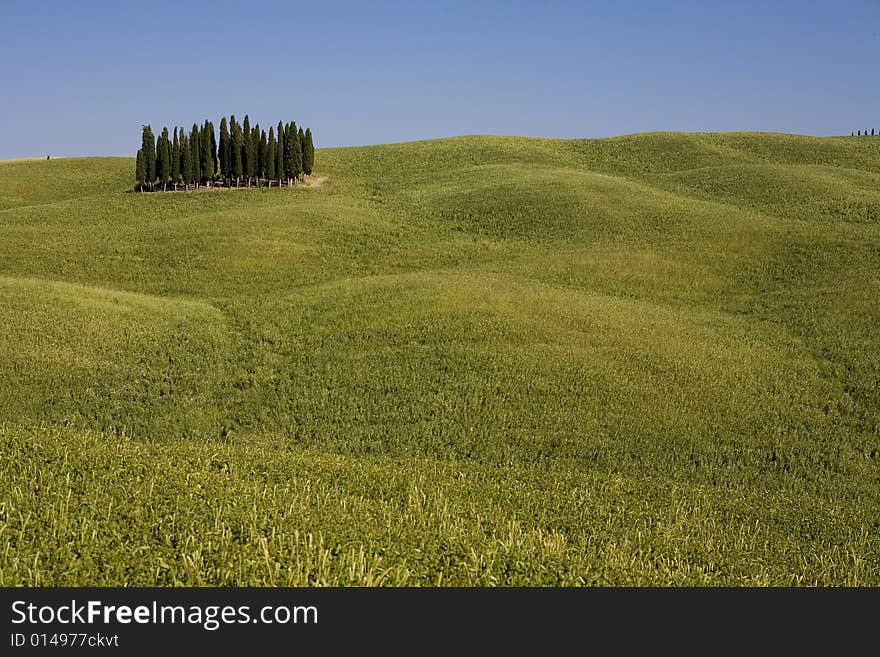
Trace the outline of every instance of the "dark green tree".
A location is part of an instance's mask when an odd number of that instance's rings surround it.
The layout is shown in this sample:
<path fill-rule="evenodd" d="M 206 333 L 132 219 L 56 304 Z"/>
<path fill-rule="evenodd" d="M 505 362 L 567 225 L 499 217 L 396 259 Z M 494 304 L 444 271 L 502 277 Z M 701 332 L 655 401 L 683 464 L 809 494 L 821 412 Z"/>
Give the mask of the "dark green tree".
<path fill-rule="evenodd" d="M 226 117 L 221 117 L 219 144 L 219 151 L 218 155 L 220 172 L 224 178 L 228 179 L 229 173 L 229 143 L 230 137 Z"/>
<path fill-rule="evenodd" d="M 232 135 L 231 140 L 232 175 L 236 180 L 236 186 L 240 185 L 240 179 L 243 174 L 242 152 L 242 135 L 241 128 L 232 115 L 230 123 Z"/>
<path fill-rule="evenodd" d="M 193 178 L 192 154 L 189 139 L 181 127 L 180 147 L 181 153 L 181 175 L 185 190 L 188 190 Z"/>
<path fill-rule="evenodd" d="M 195 186 L 197 190 L 201 179 L 201 146 L 199 129 L 197 124 L 193 124 L 190 136 L 190 145 L 192 160 L 192 182 Z"/>
<path fill-rule="evenodd" d="M 273 127 L 270 126 L 267 145 L 266 164 L 266 176 L 270 186 L 272 181 L 276 176 L 276 145 L 274 131 Z"/>
<path fill-rule="evenodd" d="M 207 119 L 200 133 L 201 151 L 202 180 L 209 186 L 214 176 L 214 156 L 212 152 L 212 144 L 214 139 L 212 135 L 213 128 Z"/>
<path fill-rule="evenodd" d="M 306 129 L 304 136 L 303 151 L 303 170 L 307 175 L 311 175 L 314 167 L 315 153 L 312 134 L 310 129 Z"/>
<path fill-rule="evenodd" d="M 154 136 L 150 125 L 143 126 L 142 147 L 144 153 L 146 173 L 146 180 L 151 190 L 156 176 L 156 149 Z"/>
<path fill-rule="evenodd" d="M 175 191 L 180 178 L 180 153 L 178 133 L 177 127 L 174 127 L 173 138 L 171 153 L 171 177 Z"/>
<path fill-rule="evenodd" d="M 298 141 L 300 149 L 300 178 L 304 172 L 305 168 L 305 140 L 304 131 L 301 125 L 298 129 L 297 141 Z"/>
<path fill-rule="evenodd" d="M 247 186 L 250 186 L 250 178 L 253 174 L 253 163 L 249 160 L 250 148 L 251 128 L 248 115 L 246 113 L 242 126 L 242 140 L 240 148 L 241 150 L 242 168 L 246 181 Z"/>
<path fill-rule="evenodd" d="M 292 158 L 292 174 L 295 179 L 300 179 L 303 172 L 303 166 L 302 145 L 300 139 L 300 133 L 297 129 L 295 122 L 291 122 L 291 136 Z"/>
<path fill-rule="evenodd" d="M 186 177 L 185 172 L 184 160 L 188 142 L 187 143 L 186 132 L 182 126 L 178 128 L 179 150 L 179 163 L 180 181 L 184 181 Z"/>
<path fill-rule="evenodd" d="M 265 130 L 260 130 L 260 138 L 258 150 L 258 164 L 259 172 L 258 174 L 260 178 L 267 178 L 268 147 L 267 136 Z"/>
<path fill-rule="evenodd" d="M 158 149 L 157 158 L 157 174 L 159 181 L 163 187 L 163 191 L 167 191 L 167 184 L 171 179 L 171 154 L 169 134 L 166 126 L 160 136 L 157 148 Z"/>
<path fill-rule="evenodd" d="M 254 126 L 251 130 L 251 132 L 248 143 L 248 158 L 251 163 L 252 161 L 252 175 L 255 179 L 259 177 L 259 163 L 258 159 L 259 147 L 259 135 L 258 126 Z"/>
<path fill-rule="evenodd" d="M 162 171 L 165 166 L 163 159 L 164 155 L 164 147 L 162 134 L 160 134 L 156 141 L 156 156 L 155 171 L 156 169 L 155 178 L 160 185 L 163 182 L 161 178 Z"/>
<path fill-rule="evenodd" d="M 168 129 L 163 127 L 163 143 L 164 153 L 163 157 L 165 164 L 167 176 L 163 181 L 164 189 L 167 190 L 167 185 L 172 182 L 173 178 L 172 177 L 173 166 L 172 157 L 172 140 Z"/>
<path fill-rule="evenodd" d="M 281 122 L 279 122 L 277 130 L 275 161 L 275 175 L 278 181 L 280 188 L 282 180 L 284 177 L 284 135 Z"/>
<path fill-rule="evenodd" d="M 215 178 L 217 177 L 219 170 L 218 146 L 213 123 L 214 122 L 208 121 L 210 140 L 210 151 L 212 159 L 212 169 Z"/>
<path fill-rule="evenodd" d="M 294 136 L 293 125 L 289 123 L 284 126 L 284 174 L 290 187 L 292 178 L 295 174 L 295 168 L 293 158 L 294 146 L 293 148 Z"/>
<path fill-rule="evenodd" d="M 199 171 L 202 176 L 206 166 L 205 159 L 207 156 L 207 150 L 204 146 L 202 142 L 202 134 L 206 126 L 202 125 L 198 126 L 199 144 L 198 158 L 199 162 Z M 201 176 L 199 180 L 201 183 Z"/>
<path fill-rule="evenodd" d="M 136 160 L 136 180 L 140 191 L 143 192 L 143 188 L 146 180 L 146 170 L 145 159 L 143 149 L 138 149 Z"/>

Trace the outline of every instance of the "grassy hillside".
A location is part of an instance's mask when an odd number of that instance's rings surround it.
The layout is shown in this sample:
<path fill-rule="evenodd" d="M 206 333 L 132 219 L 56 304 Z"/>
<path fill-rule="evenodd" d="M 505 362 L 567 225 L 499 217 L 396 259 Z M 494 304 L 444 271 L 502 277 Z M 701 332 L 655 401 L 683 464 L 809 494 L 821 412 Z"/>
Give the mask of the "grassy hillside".
<path fill-rule="evenodd" d="M 646 134 L 597 141 L 478 137 L 318 151 L 320 187 L 185 194 L 130 194 L 133 160 L 116 158 L 0 163 L 0 448 L 4 470 L 0 511 L 0 584 L 880 584 L 880 138 L 817 138 L 772 134 Z"/>

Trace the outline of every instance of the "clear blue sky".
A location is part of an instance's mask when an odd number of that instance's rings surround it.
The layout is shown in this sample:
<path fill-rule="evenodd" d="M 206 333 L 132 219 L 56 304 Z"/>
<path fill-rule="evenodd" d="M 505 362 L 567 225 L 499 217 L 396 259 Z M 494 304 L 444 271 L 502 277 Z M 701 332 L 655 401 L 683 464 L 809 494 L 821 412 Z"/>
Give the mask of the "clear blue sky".
<path fill-rule="evenodd" d="M 476 133 L 563 137 L 592 137 L 660 130 L 705 131 L 757 130 L 826 135 L 880 127 L 880 0 L 613 2 L 368 1 L 352 2 L 161 2 L 0 0 L 0 158 L 46 155 L 133 155 L 138 147 L 140 126 L 186 125 L 231 113 L 265 125 L 291 119 L 313 128 L 317 146 L 370 144 Z"/>

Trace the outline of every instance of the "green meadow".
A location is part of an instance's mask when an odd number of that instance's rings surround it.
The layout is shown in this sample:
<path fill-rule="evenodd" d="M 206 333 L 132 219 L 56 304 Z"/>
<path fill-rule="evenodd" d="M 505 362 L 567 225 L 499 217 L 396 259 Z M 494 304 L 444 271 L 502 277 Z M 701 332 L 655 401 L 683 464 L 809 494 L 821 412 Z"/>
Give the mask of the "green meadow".
<path fill-rule="evenodd" d="M 657 134 L 590 140 L 472 137 L 317 151 L 312 186 L 155 194 L 134 193 L 134 157 L 0 161 L 0 585 L 679 585 L 880 586 L 880 138 L 817 138 L 776 134 Z"/>

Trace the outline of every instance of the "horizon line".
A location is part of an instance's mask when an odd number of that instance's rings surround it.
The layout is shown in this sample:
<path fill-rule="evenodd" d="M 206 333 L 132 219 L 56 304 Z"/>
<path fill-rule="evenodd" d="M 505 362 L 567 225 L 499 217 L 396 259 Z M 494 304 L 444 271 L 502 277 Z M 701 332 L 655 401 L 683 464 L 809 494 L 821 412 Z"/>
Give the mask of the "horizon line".
<path fill-rule="evenodd" d="M 854 135 L 837 134 L 831 135 L 818 135 L 777 131 L 756 130 L 707 131 L 661 130 L 653 130 L 597 137 L 546 137 L 530 135 L 483 133 L 469 133 L 399 141 L 366 143 L 362 144 L 334 145 L 316 147 L 316 150 L 329 150 L 399 145 L 472 138 L 526 139 L 548 141 L 596 141 L 654 135 L 769 135 L 818 139 L 830 139 L 847 138 Z M 44 155 L 34 155 L 0 158 L 0 162 L 9 163 L 19 161 L 28 161 L 54 159 L 111 158 L 134 158 L 136 155 L 102 154 L 74 155 L 54 155 L 50 153 Z M 865 132 L 861 137 L 879 135 L 870 135 Z"/>

